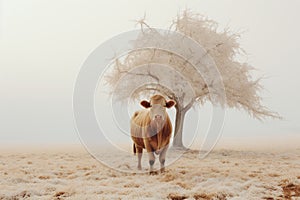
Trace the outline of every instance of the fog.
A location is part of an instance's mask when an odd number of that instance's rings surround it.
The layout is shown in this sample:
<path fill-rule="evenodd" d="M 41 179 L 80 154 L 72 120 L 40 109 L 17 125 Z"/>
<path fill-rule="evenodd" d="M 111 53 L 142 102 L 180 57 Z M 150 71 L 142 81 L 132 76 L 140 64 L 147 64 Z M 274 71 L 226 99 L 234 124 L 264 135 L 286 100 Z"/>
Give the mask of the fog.
<path fill-rule="evenodd" d="M 80 143 L 79 138 L 76 132 L 73 116 L 72 105 L 72 95 L 75 81 L 82 64 L 88 56 L 98 45 L 117 34 L 137 28 L 134 20 L 142 18 L 146 12 L 146 21 L 152 26 L 160 28 L 168 28 L 172 20 L 178 13 L 186 8 L 205 15 L 219 23 L 221 29 L 228 26 L 234 31 L 243 32 L 240 41 L 243 49 L 248 52 L 248 56 L 242 58 L 258 69 L 253 72 L 254 77 L 264 76 L 262 83 L 266 89 L 262 91 L 263 103 L 272 110 L 279 112 L 285 119 L 281 120 L 266 119 L 262 122 L 249 117 L 244 111 L 232 110 L 227 109 L 222 138 L 238 138 L 242 141 L 250 137 L 267 138 L 274 140 L 278 138 L 299 136 L 300 132 L 299 117 L 298 118 L 300 97 L 298 90 L 300 83 L 300 63 L 299 59 L 300 45 L 300 38 L 299 14 L 300 1 L 296 0 L 285 1 L 281 0 L 268 0 L 264 1 L 256 0 L 214 0 L 208 1 L 200 0 L 180 1 L 168 0 L 164 1 L 136 0 L 124 1 L 120 0 L 106 1 L 70 1 L 4 0 L 0 1 L 0 95 L 1 100 L 0 109 L 0 142 L 4 144 L 47 143 Z M 209 122 L 210 108 L 209 104 L 195 111 L 191 111 L 186 121 L 185 132 L 190 132 L 193 116 L 201 116 L 203 128 Z"/>

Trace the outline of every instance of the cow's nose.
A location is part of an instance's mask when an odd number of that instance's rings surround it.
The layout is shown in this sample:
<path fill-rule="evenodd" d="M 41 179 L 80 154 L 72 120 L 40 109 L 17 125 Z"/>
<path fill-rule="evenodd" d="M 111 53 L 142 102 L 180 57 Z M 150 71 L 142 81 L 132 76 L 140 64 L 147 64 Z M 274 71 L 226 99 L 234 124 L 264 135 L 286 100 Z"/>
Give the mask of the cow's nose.
<path fill-rule="evenodd" d="M 157 120 L 161 120 L 162 118 L 162 116 L 160 115 L 155 115 L 155 119 Z"/>

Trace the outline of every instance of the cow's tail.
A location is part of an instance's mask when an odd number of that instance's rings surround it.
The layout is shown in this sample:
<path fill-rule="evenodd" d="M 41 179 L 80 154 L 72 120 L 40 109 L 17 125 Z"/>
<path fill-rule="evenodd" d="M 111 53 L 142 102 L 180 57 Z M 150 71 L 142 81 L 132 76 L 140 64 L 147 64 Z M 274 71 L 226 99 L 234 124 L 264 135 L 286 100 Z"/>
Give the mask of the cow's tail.
<path fill-rule="evenodd" d="M 134 142 L 133 144 L 133 152 L 135 156 L 136 154 L 136 147 Z"/>

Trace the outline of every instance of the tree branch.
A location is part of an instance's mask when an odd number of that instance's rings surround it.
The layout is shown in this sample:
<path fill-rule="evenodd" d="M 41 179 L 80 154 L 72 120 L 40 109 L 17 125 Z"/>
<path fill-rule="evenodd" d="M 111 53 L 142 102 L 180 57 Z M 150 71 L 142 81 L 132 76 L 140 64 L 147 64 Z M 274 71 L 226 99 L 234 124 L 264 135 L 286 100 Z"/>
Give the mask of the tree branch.
<path fill-rule="evenodd" d="M 168 88 L 160 84 L 145 84 L 137 88 L 134 92 L 135 93 L 140 93 L 144 91 L 158 91 L 163 94 L 167 96 L 168 98 L 176 101 L 176 97 L 175 93 L 174 93 Z"/>
<path fill-rule="evenodd" d="M 193 99 L 182 109 L 182 113 L 183 111 L 184 113 L 188 111 L 194 104 L 195 100 L 195 98 L 191 98 Z"/>

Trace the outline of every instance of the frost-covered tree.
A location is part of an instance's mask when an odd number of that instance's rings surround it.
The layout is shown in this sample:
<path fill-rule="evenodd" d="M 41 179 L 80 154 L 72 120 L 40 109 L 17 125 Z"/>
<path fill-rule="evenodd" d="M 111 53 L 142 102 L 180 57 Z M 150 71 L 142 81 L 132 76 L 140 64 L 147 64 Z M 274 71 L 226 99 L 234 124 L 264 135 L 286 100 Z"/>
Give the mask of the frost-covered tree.
<path fill-rule="evenodd" d="M 189 109 L 196 105 L 202 104 L 209 100 L 213 105 L 217 104 L 231 108 L 236 108 L 245 110 L 252 116 L 260 120 L 266 117 L 270 117 L 279 118 L 278 114 L 269 110 L 263 106 L 258 92 L 262 87 L 258 79 L 253 79 L 250 72 L 254 69 L 250 64 L 240 62 L 235 58 L 243 52 L 238 42 L 239 34 L 233 34 L 228 30 L 218 31 L 217 23 L 202 16 L 185 10 L 182 14 L 177 17 L 172 26 L 174 30 L 186 37 L 190 38 L 202 47 L 202 52 L 193 52 L 184 38 L 180 39 L 172 34 L 163 34 L 151 28 L 142 20 L 140 21 L 142 32 L 133 43 L 133 47 L 137 47 L 155 43 L 159 44 L 169 42 L 172 46 L 181 50 L 182 54 L 179 55 L 167 49 L 153 48 L 146 48 L 130 52 L 124 57 L 116 59 L 112 66 L 112 70 L 106 75 L 106 79 L 109 84 L 113 88 L 112 92 L 117 96 L 120 101 L 130 99 L 138 99 L 142 96 L 150 96 L 155 93 L 159 93 L 167 97 L 176 101 L 176 114 L 173 146 L 179 147 L 183 147 L 182 139 L 183 135 L 183 126 L 185 115 Z M 225 98 L 220 95 L 220 85 L 217 80 L 221 80 Z M 191 59 L 197 60 L 196 64 L 190 63 Z M 217 71 L 214 71 L 212 66 L 216 67 Z M 218 75 L 222 79 L 215 79 Z"/>

